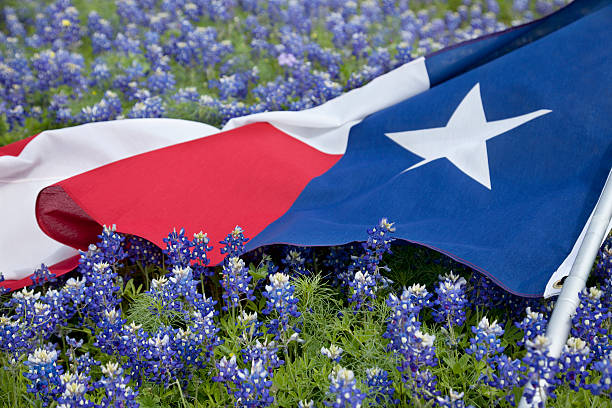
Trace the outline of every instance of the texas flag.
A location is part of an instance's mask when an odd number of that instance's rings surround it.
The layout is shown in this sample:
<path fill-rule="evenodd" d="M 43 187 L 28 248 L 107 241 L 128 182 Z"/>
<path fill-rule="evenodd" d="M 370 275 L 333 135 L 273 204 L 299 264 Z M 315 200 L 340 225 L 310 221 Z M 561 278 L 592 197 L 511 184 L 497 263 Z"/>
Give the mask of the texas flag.
<path fill-rule="evenodd" d="M 203 230 L 216 243 L 239 224 L 251 238 L 246 249 L 277 243 L 311 246 L 337 245 L 362 240 L 365 231 L 383 216 L 395 222 L 397 237 L 441 252 L 485 274 L 507 290 L 526 297 L 555 294 L 555 283 L 568 273 L 612 165 L 612 51 L 610 47 L 612 8 L 606 1 L 590 0 L 575 2 L 548 18 L 460 45 L 414 61 L 318 107 L 298 112 L 266 112 L 232 120 L 221 130 L 200 123 L 168 119 L 146 119 L 103 122 L 49 131 L 0 149 L 0 269 L 12 289 L 29 283 L 27 277 L 43 262 L 58 274 L 76 267 L 77 251 L 96 241 L 102 225 L 116 224 L 118 231 L 143 237 L 163 247 L 163 238 L 175 228 L 184 227 L 189 234 Z"/>

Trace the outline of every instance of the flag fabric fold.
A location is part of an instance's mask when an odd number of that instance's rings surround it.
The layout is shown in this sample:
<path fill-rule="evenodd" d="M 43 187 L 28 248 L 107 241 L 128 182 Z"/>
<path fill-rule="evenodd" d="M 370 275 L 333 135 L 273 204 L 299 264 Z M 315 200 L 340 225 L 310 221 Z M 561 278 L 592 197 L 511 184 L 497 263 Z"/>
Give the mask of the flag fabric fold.
<path fill-rule="evenodd" d="M 43 133 L 20 145 L 0 148 L 0 193 L 9 192 L 9 214 L 19 214 L 20 193 L 10 186 L 28 185 L 24 219 L 16 220 L 2 238 L 0 271 L 15 281 L 28 275 L 36 263 L 65 261 L 94 240 L 102 225 L 116 224 L 118 231 L 143 237 L 163 247 L 162 238 L 174 228 L 184 227 L 189 234 L 204 231 L 217 243 L 238 223 L 252 238 L 246 249 L 277 243 L 311 246 L 340 244 L 361 240 L 365 230 L 384 216 L 395 222 L 398 237 L 439 251 L 482 272 L 509 291 L 524 296 L 554 295 L 554 283 L 567 273 L 612 164 L 610 63 L 612 54 L 605 40 L 611 36 L 612 7 L 602 1 L 580 1 L 542 20 L 477 40 L 413 61 L 359 88 L 313 109 L 299 112 L 268 112 L 231 120 L 222 131 L 186 121 L 154 120 L 107 122 Z M 71 170 L 38 172 L 37 168 L 62 134 L 76 135 L 67 139 L 60 162 L 79 162 Z M 108 136 L 95 139 L 129 144 L 130 148 L 106 158 L 96 145 L 72 152 L 68 143 L 90 143 L 95 129 Z M 29 236 L 34 237 L 32 220 L 39 224 L 38 239 L 46 245 L 27 257 Z M 156 136 L 144 147 L 136 135 L 149 132 Z M 29 231 L 20 230 L 19 222 L 29 225 Z"/>

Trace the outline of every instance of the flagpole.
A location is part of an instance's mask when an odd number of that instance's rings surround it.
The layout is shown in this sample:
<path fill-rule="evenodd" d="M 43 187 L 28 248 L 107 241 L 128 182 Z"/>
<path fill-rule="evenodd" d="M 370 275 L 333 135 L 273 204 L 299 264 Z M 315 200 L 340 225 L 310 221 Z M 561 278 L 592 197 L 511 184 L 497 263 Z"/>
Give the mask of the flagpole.
<path fill-rule="evenodd" d="M 549 355 L 558 359 L 567 340 L 572 325 L 571 318 L 579 304 L 579 293 L 584 289 L 595 259 L 602 242 L 605 238 L 612 216 L 612 169 L 611 169 L 596 207 L 584 238 L 571 269 L 563 285 L 562 290 L 557 300 L 547 327 L 546 335 L 550 342 Z M 540 387 L 534 398 L 532 404 L 527 403 L 524 393 L 518 408 L 528 408 L 536 405 L 540 401 L 546 402 L 546 392 Z"/>

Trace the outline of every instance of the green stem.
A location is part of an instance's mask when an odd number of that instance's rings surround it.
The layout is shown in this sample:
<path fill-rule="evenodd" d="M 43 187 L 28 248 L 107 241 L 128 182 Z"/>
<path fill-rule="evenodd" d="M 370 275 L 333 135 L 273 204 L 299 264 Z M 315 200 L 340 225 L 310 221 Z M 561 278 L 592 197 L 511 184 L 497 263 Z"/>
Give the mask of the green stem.
<path fill-rule="evenodd" d="M 183 394 L 182 388 L 179 382 L 178 377 L 175 382 L 178 388 L 183 406 L 185 408 L 187 408 L 187 403 Z"/>

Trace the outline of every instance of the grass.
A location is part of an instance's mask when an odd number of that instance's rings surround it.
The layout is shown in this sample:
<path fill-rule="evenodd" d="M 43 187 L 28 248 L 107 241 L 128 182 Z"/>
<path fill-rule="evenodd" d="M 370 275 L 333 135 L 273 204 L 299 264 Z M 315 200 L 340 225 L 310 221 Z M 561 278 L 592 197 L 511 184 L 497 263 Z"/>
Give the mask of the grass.
<path fill-rule="evenodd" d="M 312 276 L 296 278 L 294 282 L 301 318 L 293 321 L 300 326 L 302 343 L 291 343 L 285 352 L 280 351 L 286 363 L 274 372 L 272 391 L 278 407 L 295 407 L 300 400 L 313 399 L 318 407 L 327 399 L 328 377 L 336 364 L 320 353 L 321 347 L 329 347 L 332 343 L 344 349 L 341 365 L 353 370 L 360 384 L 365 383 L 365 369 L 377 366 L 389 372 L 398 392 L 399 406 L 429 407 L 417 398 L 402 383 L 400 374 L 395 368 L 398 364 L 395 355 L 386 351 L 387 340 L 383 336 L 391 309 L 385 303 L 386 293 L 380 293 L 371 310 L 354 312 L 346 302 L 346 295 L 331 287 L 319 272 Z M 431 370 L 438 377 L 438 389 L 464 392 L 466 402 L 478 408 L 495 406 L 508 407 L 504 393 L 481 383 L 480 376 L 489 370 L 486 363 L 477 361 L 464 350 L 469 347 L 470 326 L 475 324 L 485 315 L 492 319 L 499 319 L 506 328 L 502 344 L 513 358 L 520 358 L 525 351 L 515 343 L 522 338 L 522 332 L 512 325 L 512 320 L 504 310 L 483 310 L 476 308 L 469 310 L 465 326 L 449 330 L 434 323 L 428 311 L 424 309 L 422 330 L 436 336 L 435 346 L 439 365 Z M 221 384 L 210 381 L 213 374 L 210 367 L 193 372 L 193 377 L 183 388 L 177 383 L 167 387 L 145 382 L 140 389 L 138 399 L 141 407 L 186 408 L 233 406 L 232 399 Z M 152 333 L 163 324 L 183 328 L 184 323 L 178 314 L 160 308 L 150 296 L 143 292 L 148 285 L 143 282 L 162 272 L 135 268 L 131 273 L 134 278 L 124 289 L 123 313 L 129 322 L 140 324 Z M 390 257 L 388 277 L 397 276 L 404 270 L 409 277 L 400 285 L 420 282 L 436 282 L 438 273 L 453 265 L 434 253 L 410 245 L 394 246 L 395 257 Z M 31 400 L 25 389 L 27 382 L 22 375 L 24 368 L 21 364 L 11 364 L 3 354 L 1 362 L 6 368 L 0 371 L 0 407 L 39 407 L 39 403 Z M 219 322 L 224 343 L 216 348 L 214 360 L 233 354 L 239 356 L 244 345 L 240 337 L 240 325 L 235 314 L 223 313 Z M 596 397 L 585 391 L 575 392 L 564 386 L 558 389 L 556 399 L 549 400 L 549 407 L 612 407 L 612 402 L 604 397 Z M 85 347 L 96 358 L 104 362 L 110 358 L 92 347 L 92 336 L 84 336 L 90 340 Z M 244 306 L 261 314 L 263 302 L 257 301 Z M 265 272 L 252 265 L 251 272 L 254 277 L 265 276 Z M 363 407 L 373 406 L 368 398 Z M 515 396 L 520 396 L 521 389 L 514 389 Z M 469 278 L 469 271 L 461 270 L 462 274 Z M 403 265 L 410 265 L 409 269 L 401 269 Z M 70 325 L 70 330 L 79 328 Z"/>

